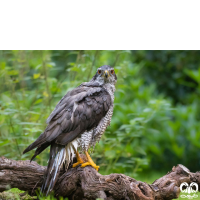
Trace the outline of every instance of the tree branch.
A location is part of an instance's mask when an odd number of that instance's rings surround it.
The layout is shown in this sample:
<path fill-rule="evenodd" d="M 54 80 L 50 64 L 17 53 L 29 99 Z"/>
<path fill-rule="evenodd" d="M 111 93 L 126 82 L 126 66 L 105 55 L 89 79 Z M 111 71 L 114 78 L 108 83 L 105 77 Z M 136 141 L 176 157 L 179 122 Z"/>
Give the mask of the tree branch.
<path fill-rule="evenodd" d="M 195 181 L 199 186 L 200 182 L 200 173 L 198 172 L 194 173 L 190 172 L 187 168 L 182 165 L 177 166 L 172 168 L 172 171 L 150 184 L 136 180 L 123 174 L 119 174 L 101 175 L 93 168 L 89 166 L 82 168 L 81 167 L 75 168 L 70 168 L 66 173 L 64 170 L 60 172 L 59 178 L 55 186 L 54 196 L 58 197 L 61 196 L 76 200 L 91 200 L 99 198 L 110 200 L 118 200 L 122 199 L 133 200 L 170 200 L 178 197 L 180 192 L 179 185 L 184 182 L 190 183 Z M 40 166 L 36 162 L 24 161 L 16 161 L 2 157 L 0 159 L 0 192 L 5 191 L 9 184 L 11 188 L 18 188 L 27 191 L 30 195 L 34 195 L 37 188 L 41 187 L 43 179 L 43 175 L 46 171 L 46 167 Z"/>

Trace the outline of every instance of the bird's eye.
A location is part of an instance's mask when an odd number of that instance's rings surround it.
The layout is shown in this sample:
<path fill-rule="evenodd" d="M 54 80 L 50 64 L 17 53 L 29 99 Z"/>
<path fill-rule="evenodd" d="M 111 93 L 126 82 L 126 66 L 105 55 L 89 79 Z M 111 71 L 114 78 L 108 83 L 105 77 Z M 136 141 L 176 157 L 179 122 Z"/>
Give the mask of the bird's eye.
<path fill-rule="evenodd" d="M 98 70 L 98 74 L 101 74 L 101 70 Z"/>
<path fill-rule="evenodd" d="M 114 74 L 114 70 L 111 70 L 111 74 Z"/>

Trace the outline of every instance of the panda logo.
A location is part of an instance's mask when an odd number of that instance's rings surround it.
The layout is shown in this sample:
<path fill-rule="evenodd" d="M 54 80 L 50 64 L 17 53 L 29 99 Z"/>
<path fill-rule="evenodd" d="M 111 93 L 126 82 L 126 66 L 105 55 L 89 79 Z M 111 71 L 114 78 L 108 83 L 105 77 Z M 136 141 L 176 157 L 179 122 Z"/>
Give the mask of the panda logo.
<path fill-rule="evenodd" d="M 194 194 L 198 192 L 198 184 L 193 182 L 189 185 L 189 184 L 185 182 L 181 184 L 180 187 L 181 192 L 186 194 L 187 195 L 182 194 L 181 197 L 182 198 L 186 198 L 191 199 L 199 197 L 197 196 L 199 195 Z"/>

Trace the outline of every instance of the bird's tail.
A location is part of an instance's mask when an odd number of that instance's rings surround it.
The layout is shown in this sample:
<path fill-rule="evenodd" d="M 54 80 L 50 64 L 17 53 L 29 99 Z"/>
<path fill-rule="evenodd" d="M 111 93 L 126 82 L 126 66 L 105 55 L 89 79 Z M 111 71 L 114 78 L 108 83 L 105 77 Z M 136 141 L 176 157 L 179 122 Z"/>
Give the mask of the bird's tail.
<path fill-rule="evenodd" d="M 66 170 L 67 169 L 74 156 L 75 152 L 77 149 L 77 143 L 72 143 L 74 142 L 70 143 L 66 146 L 60 145 L 55 143 L 51 145 L 50 152 L 50 156 L 48 164 L 46 173 L 43 184 L 41 190 L 42 193 L 46 194 L 46 196 L 52 191 L 57 180 L 60 170 L 64 163 L 65 163 Z"/>

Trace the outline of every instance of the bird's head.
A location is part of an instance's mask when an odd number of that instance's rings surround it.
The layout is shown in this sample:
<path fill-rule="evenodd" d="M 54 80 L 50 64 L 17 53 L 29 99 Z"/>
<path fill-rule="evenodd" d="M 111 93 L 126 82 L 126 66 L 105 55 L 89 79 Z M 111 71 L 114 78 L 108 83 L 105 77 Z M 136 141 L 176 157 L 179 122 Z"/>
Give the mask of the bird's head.
<path fill-rule="evenodd" d="M 117 80 L 117 77 L 115 73 L 114 68 L 108 65 L 104 65 L 98 68 L 96 73 L 94 77 L 93 76 L 92 81 L 98 82 L 101 85 L 108 83 L 113 84 L 115 85 Z"/>

